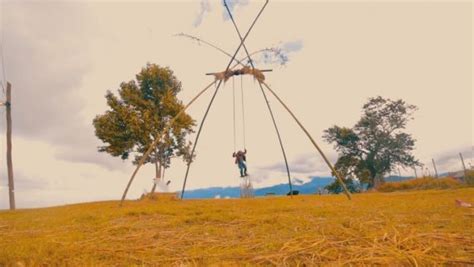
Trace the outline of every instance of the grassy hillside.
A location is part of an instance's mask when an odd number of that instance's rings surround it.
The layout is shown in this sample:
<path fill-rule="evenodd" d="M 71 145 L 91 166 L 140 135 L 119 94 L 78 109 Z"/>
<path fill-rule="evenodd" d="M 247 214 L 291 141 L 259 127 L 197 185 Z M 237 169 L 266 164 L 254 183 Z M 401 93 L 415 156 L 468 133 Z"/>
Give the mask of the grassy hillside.
<path fill-rule="evenodd" d="M 0 265 L 70 265 L 74 266 L 135 265 L 241 265 L 247 263 L 251 265 L 294 265 L 303 263 L 338 264 L 431 265 L 437 263 L 466 265 L 474 262 L 474 209 L 454 206 L 455 198 L 474 203 L 474 187 L 450 190 L 358 194 L 350 202 L 343 196 L 317 196 L 277 197 L 250 199 L 210 200 L 150 200 L 126 202 L 124 207 L 118 209 L 117 202 L 106 202 L 72 205 L 60 207 L 9 212 L 0 212 Z"/>
<path fill-rule="evenodd" d="M 429 177 L 422 177 L 424 178 L 413 179 L 399 182 L 395 182 L 385 183 L 377 187 L 377 191 L 384 192 L 404 191 L 411 190 L 418 190 L 441 189 L 451 189 L 458 188 L 464 186 L 461 182 L 452 177 L 437 178 Z"/>

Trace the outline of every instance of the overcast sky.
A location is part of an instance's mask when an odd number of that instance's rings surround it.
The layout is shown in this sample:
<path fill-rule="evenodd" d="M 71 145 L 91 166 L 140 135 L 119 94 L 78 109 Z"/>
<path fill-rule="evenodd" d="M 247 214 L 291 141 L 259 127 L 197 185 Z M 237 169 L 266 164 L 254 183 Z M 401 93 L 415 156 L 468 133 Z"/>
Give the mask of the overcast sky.
<path fill-rule="evenodd" d="M 130 163 L 96 151 L 101 142 L 94 135 L 92 119 L 107 109 L 104 96 L 107 90 L 115 92 L 121 82 L 131 80 L 148 62 L 170 67 L 184 86 L 179 98 L 186 102 L 212 80 L 205 72 L 222 71 L 230 59 L 217 51 L 185 38 L 172 36 L 182 32 L 198 36 L 217 45 L 232 54 L 240 42 L 219 1 L 148 1 L 144 2 L 88 1 L 2 1 L 1 5 L 1 38 L 5 77 L 12 85 L 14 165 L 17 206 L 21 208 L 119 198 L 134 168 Z M 266 77 L 267 81 L 294 111 L 333 162 L 338 158 L 331 145 L 324 143 L 321 137 L 324 129 L 336 125 L 352 127 L 360 117 L 362 105 L 370 98 L 378 95 L 394 99 L 403 99 L 419 108 L 406 130 L 417 140 L 414 154 L 432 170 L 431 157 L 437 161 L 439 172 L 461 170 L 458 152 L 463 152 L 467 164 L 473 164 L 472 2 L 365 2 L 271 1 L 245 44 L 252 51 L 278 45 L 288 54 L 289 60 L 285 67 L 260 61 L 259 68 L 274 68 Z M 233 162 L 232 111 L 232 82 L 228 82 L 219 92 L 202 133 L 188 183 L 188 189 L 216 186 L 236 186 L 239 182 L 237 169 Z M 283 160 L 269 115 L 258 87 L 251 77 L 244 77 L 249 172 L 253 175 L 256 187 L 286 182 Z M 329 176 L 330 172 L 298 127 L 274 99 L 270 98 L 286 149 L 294 178 L 305 180 L 314 175 Z M 231 7 L 241 31 L 245 32 L 264 1 L 233 1 Z M 0 209 L 9 207 L 5 158 L 5 111 L 0 111 L 0 190 Z M 155 169 L 147 164 L 139 173 L 129 193 L 129 198 L 136 198 L 151 187 Z M 179 190 L 182 184 L 185 168 L 181 160 L 175 160 L 166 175 L 172 180 L 171 190 Z M 199 122 L 211 95 L 207 93 L 188 111 Z M 404 175 L 413 175 L 413 170 L 401 170 Z M 240 78 L 235 80 L 235 86 L 240 88 Z M 240 134 L 237 146 L 243 147 Z"/>

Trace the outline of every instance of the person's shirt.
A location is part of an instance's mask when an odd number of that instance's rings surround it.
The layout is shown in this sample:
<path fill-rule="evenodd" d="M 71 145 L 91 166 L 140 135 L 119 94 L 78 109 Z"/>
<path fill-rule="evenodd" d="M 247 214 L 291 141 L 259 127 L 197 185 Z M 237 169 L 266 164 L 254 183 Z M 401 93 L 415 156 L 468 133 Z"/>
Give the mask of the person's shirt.
<path fill-rule="evenodd" d="M 236 165 L 239 162 L 245 161 L 245 155 L 247 151 L 245 150 L 244 152 L 240 151 L 239 150 L 236 154 L 234 151 L 233 156 L 233 157 L 237 158 L 235 160 Z"/>

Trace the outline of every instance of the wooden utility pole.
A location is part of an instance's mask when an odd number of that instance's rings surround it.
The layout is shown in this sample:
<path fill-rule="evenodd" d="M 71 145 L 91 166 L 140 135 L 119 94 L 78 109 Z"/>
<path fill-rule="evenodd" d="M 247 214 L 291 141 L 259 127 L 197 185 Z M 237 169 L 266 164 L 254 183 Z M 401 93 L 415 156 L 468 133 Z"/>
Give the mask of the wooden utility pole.
<path fill-rule="evenodd" d="M 418 178 L 416 167 L 414 167 L 415 178 Z"/>
<path fill-rule="evenodd" d="M 435 173 L 435 177 L 438 178 L 438 174 L 435 162 L 433 158 L 432 157 L 432 161 Z"/>
<path fill-rule="evenodd" d="M 15 210 L 15 206 L 14 185 L 13 168 L 12 159 L 12 143 L 11 139 L 12 131 L 11 106 L 11 84 L 7 81 L 6 98 L 6 104 L 5 102 L 6 109 L 7 131 L 7 159 L 8 175 L 9 197 L 10 206 L 10 210 Z"/>
<path fill-rule="evenodd" d="M 467 179 L 466 176 L 467 178 L 467 172 L 464 161 L 462 154 L 463 153 L 459 153 L 461 160 L 464 172 L 464 178 Z"/>

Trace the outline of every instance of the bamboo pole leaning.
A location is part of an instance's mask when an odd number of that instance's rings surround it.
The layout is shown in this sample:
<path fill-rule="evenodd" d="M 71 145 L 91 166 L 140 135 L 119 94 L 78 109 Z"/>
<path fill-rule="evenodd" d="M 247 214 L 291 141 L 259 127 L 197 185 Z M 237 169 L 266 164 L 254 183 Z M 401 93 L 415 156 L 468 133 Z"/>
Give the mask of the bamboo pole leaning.
<path fill-rule="evenodd" d="M 188 103 L 177 115 L 170 120 L 163 130 L 163 131 L 158 134 L 155 139 L 146 152 L 140 160 L 129 181 L 123 194 L 120 202 L 120 206 L 122 206 L 132 182 L 133 182 L 134 179 L 139 170 L 155 147 L 161 139 L 162 135 L 170 129 L 174 123 L 193 103 L 213 85 L 214 85 L 216 81 L 214 81 L 208 85 L 203 89 L 190 101 Z"/>
<path fill-rule="evenodd" d="M 351 195 L 346 186 L 341 176 L 340 175 L 329 161 L 321 149 L 312 137 L 307 130 L 297 118 L 294 114 L 289 108 L 275 92 L 264 82 L 262 82 L 262 83 L 267 89 L 280 103 L 287 111 L 292 117 L 300 127 L 310 140 L 313 145 L 319 153 L 333 173 L 343 188 L 346 195 L 349 200 L 351 200 Z"/>
<path fill-rule="evenodd" d="M 15 195 L 14 180 L 13 171 L 12 148 L 12 128 L 11 105 L 11 84 L 7 81 L 6 100 L 5 104 L 6 108 L 7 132 L 7 158 L 8 178 L 9 196 L 10 210 L 16 210 Z"/>

